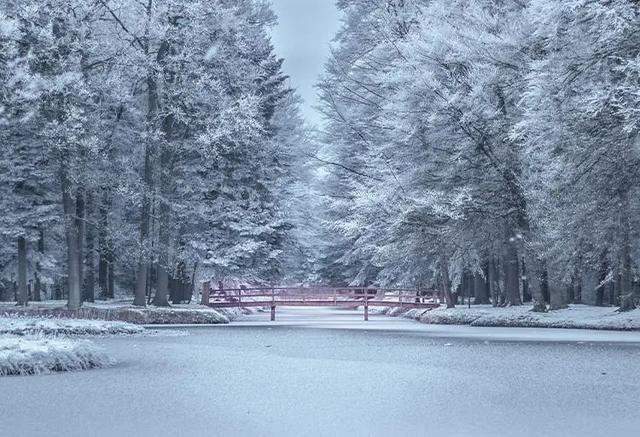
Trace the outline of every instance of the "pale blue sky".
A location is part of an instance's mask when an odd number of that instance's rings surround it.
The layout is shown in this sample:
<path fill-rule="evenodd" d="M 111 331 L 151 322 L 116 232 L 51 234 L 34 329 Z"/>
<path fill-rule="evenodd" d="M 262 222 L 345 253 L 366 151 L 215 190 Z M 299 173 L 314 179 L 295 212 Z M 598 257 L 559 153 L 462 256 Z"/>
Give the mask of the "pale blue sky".
<path fill-rule="evenodd" d="M 272 38 L 277 54 L 285 59 L 284 70 L 291 78 L 291 83 L 298 91 L 304 100 L 303 113 L 309 122 L 316 125 L 321 125 L 321 115 L 312 108 L 317 104 L 316 90 L 314 86 L 329 54 L 329 44 L 340 26 L 339 15 L 333 0 L 271 0 L 275 11 L 279 19 L 279 25 L 273 29 Z"/>

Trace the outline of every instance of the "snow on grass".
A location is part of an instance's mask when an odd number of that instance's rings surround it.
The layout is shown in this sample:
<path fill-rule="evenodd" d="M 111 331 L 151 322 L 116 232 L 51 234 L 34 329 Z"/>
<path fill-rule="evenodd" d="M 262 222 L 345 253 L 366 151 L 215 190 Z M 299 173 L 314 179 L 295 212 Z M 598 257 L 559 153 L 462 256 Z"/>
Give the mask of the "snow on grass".
<path fill-rule="evenodd" d="M 532 313 L 530 305 L 515 306 L 504 308 L 496 308 L 489 305 L 477 305 L 470 308 L 460 306 L 452 309 L 441 307 L 430 310 L 416 310 L 404 311 L 401 315 L 427 324 L 464 325 L 488 327 L 529 327 L 552 328 L 592 329 L 609 330 L 640 330 L 640 309 L 628 312 L 619 313 L 614 307 L 597 307 L 582 305 L 571 305 L 566 309 L 550 311 L 546 313 Z M 391 310 L 390 314 L 397 313 Z"/>
<path fill-rule="evenodd" d="M 91 343 L 87 341 L 76 342 L 64 339 L 56 339 L 40 337 L 19 337 L 7 336 L 0 339 L 0 376 L 15 375 L 28 375 L 67 371 L 76 371 L 109 366 L 113 364 L 113 360 L 106 355 Z"/>
<path fill-rule="evenodd" d="M 8 334 L 20 336 L 37 334 L 55 336 L 63 335 L 67 336 L 90 335 L 138 334 L 144 331 L 142 327 L 124 322 L 96 320 L 65 319 L 53 318 L 29 317 L 18 315 L 6 315 L 0 317 L 0 335 L 4 334 Z"/>
<path fill-rule="evenodd" d="M 31 302 L 27 307 L 18 307 L 10 304 L 0 305 L 0 313 L 21 315 L 29 317 L 50 317 L 66 319 L 97 319 L 111 321 L 121 321 L 140 325 L 185 324 L 216 324 L 229 323 L 230 319 L 237 318 L 237 313 L 230 311 L 224 314 L 209 307 L 195 304 L 180 304 L 169 307 L 134 307 L 130 301 L 116 301 L 89 303 L 85 303 L 82 308 L 75 310 L 67 310 L 64 301 Z"/>

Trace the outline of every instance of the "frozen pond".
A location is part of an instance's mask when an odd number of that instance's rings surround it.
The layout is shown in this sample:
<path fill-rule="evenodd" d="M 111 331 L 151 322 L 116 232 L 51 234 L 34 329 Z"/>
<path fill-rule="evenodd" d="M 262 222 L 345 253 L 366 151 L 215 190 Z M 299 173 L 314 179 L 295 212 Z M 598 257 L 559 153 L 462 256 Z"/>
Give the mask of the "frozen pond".
<path fill-rule="evenodd" d="M 526 329 L 502 329 L 420 325 L 415 322 L 376 316 L 367 325 L 360 312 L 326 309 L 278 309 L 278 323 L 267 322 L 268 314 L 253 315 L 248 321 L 227 326 L 186 328 L 189 335 L 97 339 L 119 363 L 115 368 L 77 373 L 0 379 L 0 436 L 156 436 L 279 436 L 306 437 L 321 436 L 580 436 L 636 436 L 640 425 L 640 333 Z"/>

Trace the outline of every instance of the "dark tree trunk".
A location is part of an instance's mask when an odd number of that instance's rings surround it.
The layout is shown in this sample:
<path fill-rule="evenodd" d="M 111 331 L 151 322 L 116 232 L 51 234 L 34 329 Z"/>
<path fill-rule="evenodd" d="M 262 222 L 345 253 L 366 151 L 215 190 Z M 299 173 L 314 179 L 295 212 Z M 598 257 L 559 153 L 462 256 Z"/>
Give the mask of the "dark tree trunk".
<path fill-rule="evenodd" d="M 168 146 L 163 146 L 161 154 L 161 166 L 162 170 L 161 187 L 161 195 L 162 199 L 159 205 L 159 221 L 158 244 L 157 250 L 159 254 L 158 262 L 157 266 L 158 270 L 158 281 L 156 293 L 154 300 L 154 305 L 159 306 L 169 306 L 168 297 L 169 262 L 170 236 L 170 220 L 169 189 L 170 185 L 169 176 L 171 153 Z"/>
<path fill-rule="evenodd" d="M 33 301 L 42 301 L 42 293 L 43 289 L 41 279 L 41 266 L 40 259 L 44 254 L 45 250 L 44 243 L 44 230 L 42 226 L 39 228 L 38 251 L 38 255 L 39 259 L 36 263 L 34 277 Z"/>
<path fill-rule="evenodd" d="M 146 250 L 148 245 L 150 234 L 151 213 L 152 201 L 151 194 L 154 182 L 154 148 L 151 141 L 147 141 L 145 149 L 144 182 L 144 188 L 140 228 L 140 252 L 137 269 L 134 305 L 139 306 L 146 306 L 147 279 L 150 262 Z M 157 124 L 156 118 L 158 107 L 158 86 L 154 77 L 150 74 L 147 79 L 147 118 L 148 128 L 151 132 Z"/>
<path fill-rule="evenodd" d="M 620 221 L 620 227 L 622 235 L 622 239 L 620 283 L 617 299 L 619 303 L 621 312 L 634 308 L 632 295 L 633 291 L 632 285 L 633 277 L 631 258 L 631 249 L 630 245 L 631 235 L 631 229 L 629 217 L 629 199 L 628 186 L 621 196 Z"/>
<path fill-rule="evenodd" d="M 540 263 L 533 254 L 530 258 L 528 265 L 528 283 L 531 293 L 533 306 L 532 311 L 535 312 L 547 312 L 547 308 L 543 291 L 542 276 L 540 271 L 540 267 L 544 263 Z"/>
<path fill-rule="evenodd" d="M 553 281 L 549 281 L 550 299 L 550 310 L 554 310 L 566 308 L 568 307 L 567 303 L 566 288 L 563 284 L 558 284 Z"/>
<path fill-rule="evenodd" d="M 137 269 L 134 305 L 139 306 L 146 306 L 146 301 L 147 281 L 149 265 L 147 247 L 150 235 L 151 207 L 151 198 L 150 194 L 153 183 L 153 159 L 151 146 L 147 145 L 145 152 L 145 160 L 144 179 L 145 183 L 142 210 L 140 230 L 140 252 Z"/>
<path fill-rule="evenodd" d="M 505 285 L 506 304 L 514 306 L 521 305 L 520 293 L 519 289 L 520 285 L 519 280 L 519 262 L 518 251 L 515 242 L 507 242 L 507 250 L 504 261 Z"/>
<path fill-rule="evenodd" d="M 20 236 L 17 241 L 18 257 L 18 279 L 17 304 L 21 306 L 26 306 L 28 301 L 27 276 L 27 255 L 26 240 L 24 236 Z"/>
<path fill-rule="evenodd" d="M 543 263 L 543 269 L 541 273 L 541 287 L 545 303 L 550 304 L 551 300 L 549 284 L 548 270 L 546 268 L 546 263 Z"/>
<path fill-rule="evenodd" d="M 108 267 L 108 278 L 107 282 L 108 298 L 115 298 L 115 258 L 112 251 L 110 255 Z"/>
<path fill-rule="evenodd" d="M 483 277 L 480 273 L 475 273 L 473 277 L 474 282 L 475 304 L 489 304 L 489 297 L 487 283 Z"/>
<path fill-rule="evenodd" d="M 451 283 L 448 270 L 448 260 L 443 256 L 440 263 L 440 275 L 441 283 L 445 299 L 446 307 L 449 308 L 455 308 L 455 298 L 451 290 Z"/>
<path fill-rule="evenodd" d="M 110 264 L 113 259 L 113 242 L 111 237 L 111 233 L 109 219 L 109 211 L 111 208 L 111 192 L 106 188 L 102 190 L 102 197 L 98 211 L 99 215 L 98 246 L 98 281 L 99 299 L 113 298 L 113 295 L 109 285 L 109 276 Z"/>
<path fill-rule="evenodd" d="M 75 221 L 77 229 L 77 236 L 78 240 L 77 245 L 77 250 L 79 274 L 79 279 L 81 291 L 81 298 L 84 294 L 84 261 L 85 263 L 84 254 L 84 249 L 86 234 L 86 216 L 85 193 L 83 188 L 79 188 L 76 193 L 76 214 Z"/>
<path fill-rule="evenodd" d="M 578 276 L 575 280 L 574 284 L 573 285 L 573 300 L 572 302 L 576 304 L 581 304 L 582 302 L 582 296 L 583 280 L 581 276 Z"/>
<path fill-rule="evenodd" d="M 67 246 L 68 270 L 67 280 L 68 288 L 68 309 L 78 309 L 81 305 L 80 280 L 80 270 L 78 250 L 78 231 L 75 218 L 76 210 L 75 200 L 71 194 L 72 184 L 67 173 L 64 164 L 61 173 L 62 181 L 63 205 L 65 220 L 65 233 Z"/>
<path fill-rule="evenodd" d="M 33 293 L 32 300 L 38 302 L 42 300 L 41 294 L 42 286 L 42 285 L 39 273 L 37 270 L 34 274 L 34 282 Z"/>
<path fill-rule="evenodd" d="M 522 288 L 523 302 L 532 302 L 532 293 L 530 289 L 530 281 L 528 276 L 529 266 L 527 266 L 524 256 L 521 261 L 522 275 Z"/>
<path fill-rule="evenodd" d="M 492 301 L 493 306 L 499 306 L 501 302 L 500 301 L 501 292 L 499 283 L 499 279 L 497 275 L 497 271 L 495 263 L 495 257 L 492 256 L 489 262 L 487 267 L 488 275 L 487 274 L 489 285 L 490 293 Z"/>
<path fill-rule="evenodd" d="M 86 271 L 84 289 L 84 300 L 90 302 L 94 302 L 95 298 L 95 240 L 96 228 L 93 220 L 87 220 L 86 229 L 86 257 L 85 261 L 86 265 Z M 87 216 L 91 218 L 95 217 L 95 212 L 93 215 L 93 195 L 89 192 L 86 197 L 87 209 Z"/>

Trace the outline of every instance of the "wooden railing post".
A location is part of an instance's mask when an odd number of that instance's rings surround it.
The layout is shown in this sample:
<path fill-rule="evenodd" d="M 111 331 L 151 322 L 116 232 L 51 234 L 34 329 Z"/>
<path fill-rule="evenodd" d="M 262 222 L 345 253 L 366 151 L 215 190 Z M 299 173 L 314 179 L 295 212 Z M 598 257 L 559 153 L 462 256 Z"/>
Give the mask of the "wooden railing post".
<path fill-rule="evenodd" d="M 270 320 L 273 321 L 277 320 L 276 319 L 276 315 L 275 296 L 275 290 L 273 287 L 271 290 L 272 295 L 271 310 Z"/>
<path fill-rule="evenodd" d="M 210 303 L 210 282 L 208 281 L 204 281 L 206 282 L 203 282 L 202 290 L 201 303 L 203 305 L 209 305 Z"/>
<path fill-rule="evenodd" d="M 369 316 L 368 299 L 368 290 L 366 289 L 364 289 L 364 294 L 365 298 L 364 303 L 364 320 L 367 321 L 369 320 Z"/>

